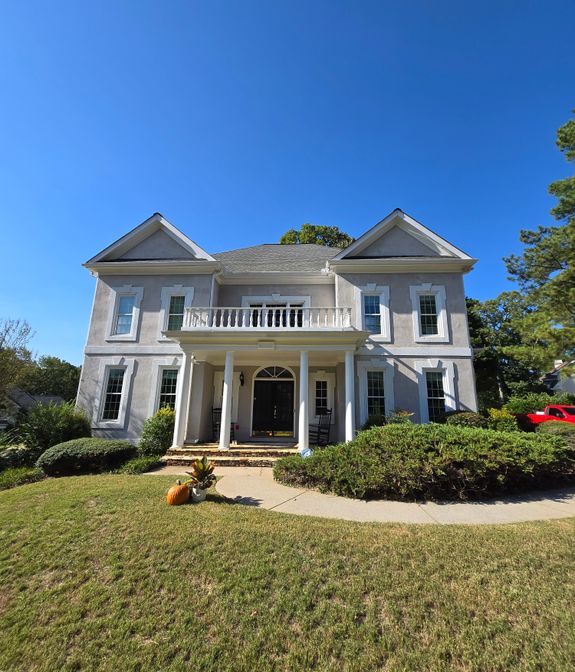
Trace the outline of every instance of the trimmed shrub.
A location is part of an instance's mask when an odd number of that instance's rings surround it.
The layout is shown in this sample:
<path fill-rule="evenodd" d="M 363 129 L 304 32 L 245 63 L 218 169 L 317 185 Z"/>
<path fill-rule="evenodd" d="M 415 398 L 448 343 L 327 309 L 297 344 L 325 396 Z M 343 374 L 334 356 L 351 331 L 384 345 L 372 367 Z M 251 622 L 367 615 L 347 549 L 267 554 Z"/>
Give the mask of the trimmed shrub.
<path fill-rule="evenodd" d="M 175 412 L 168 408 L 161 408 L 157 413 L 146 420 L 144 424 L 138 445 L 138 452 L 142 455 L 163 455 L 172 444 L 175 422 Z"/>
<path fill-rule="evenodd" d="M 354 441 L 325 448 L 303 460 L 299 455 L 280 459 L 274 466 L 274 476 L 285 484 L 314 488 L 344 496 L 365 499 L 376 498 L 410 500 L 438 499 L 459 500 L 482 498 L 575 482 L 575 450 L 559 437 L 434 424 L 426 425 L 388 425 L 382 428 L 375 427 L 359 434 Z"/>
<path fill-rule="evenodd" d="M 163 466 L 164 463 L 155 456 L 139 456 L 141 457 L 136 457 L 128 461 L 117 470 L 117 473 L 128 474 L 141 474 Z"/>
<path fill-rule="evenodd" d="M 37 461 L 36 465 L 49 475 L 70 475 L 84 473 L 96 473 L 115 469 L 128 460 L 134 457 L 136 453 L 135 447 L 127 441 L 92 438 L 81 438 L 55 445 L 44 452 Z"/>
<path fill-rule="evenodd" d="M 505 408 L 490 408 L 487 410 L 488 416 L 487 423 L 489 428 L 498 431 L 520 431 L 516 417 Z"/>
<path fill-rule="evenodd" d="M 532 393 L 524 396 L 512 396 L 503 407 L 513 414 L 524 414 L 533 413 L 543 410 L 546 405 L 571 405 L 575 404 L 575 395 L 565 394 Z"/>
<path fill-rule="evenodd" d="M 24 420 L 18 430 L 21 439 L 28 448 L 41 452 L 57 444 L 78 438 L 91 436 L 91 424 L 85 412 L 77 407 L 72 403 L 58 404 L 39 404 L 33 407 L 28 411 Z"/>
<path fill-rule="evenodd" d="M 12 467 L 14 468 L 9 468 L 0 473 L 0 490 L 11 488 L 16 486 L 34 482 L 44 479 L 45 475 L 40 469 L 27 467 Z"/>
<path fill-rule="evenodd" d="M 487 428 L 487 419 L 478 413 L 467 411 L 457 411 L 446 414 L 446 424 L 451 425 L 469 427 Z"/>

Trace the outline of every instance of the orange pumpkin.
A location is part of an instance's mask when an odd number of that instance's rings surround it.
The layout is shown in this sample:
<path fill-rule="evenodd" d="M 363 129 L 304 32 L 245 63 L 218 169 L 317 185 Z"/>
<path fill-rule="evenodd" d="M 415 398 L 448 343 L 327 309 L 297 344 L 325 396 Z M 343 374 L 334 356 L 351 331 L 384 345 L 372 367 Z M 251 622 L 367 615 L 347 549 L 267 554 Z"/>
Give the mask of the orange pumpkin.
<path fill-rule="evenodd" d="M 179 505 L 183 504 L 189 500 L 190 495 L 190 491 L 188 485 L 182 484 L 180 480 L 177 480 L 176 485 L 172 486 L 169 490 L 167 494 L 166 499 L 168 505 Z"/>

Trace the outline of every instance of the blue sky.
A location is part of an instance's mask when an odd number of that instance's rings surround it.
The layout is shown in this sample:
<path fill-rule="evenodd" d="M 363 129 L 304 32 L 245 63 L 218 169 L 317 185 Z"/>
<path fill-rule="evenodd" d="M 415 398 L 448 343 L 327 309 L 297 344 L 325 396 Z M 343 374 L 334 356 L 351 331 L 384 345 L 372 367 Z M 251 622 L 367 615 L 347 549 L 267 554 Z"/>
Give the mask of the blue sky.
<path fill-rule="evenodd" d="M 37 332 L 31 344 L 37 354 L 53 354 L 80 364 L 95 282 L 80 264 L 158 210 L 209 252 L 278 240 L 284 231 L 305 222 L 338 226 L 356 237 L 398 206 L 481 261 L 466 280 L 467 294 L 484 300 L 510 287 L 501 257 L 519 249 L 518 230 L 554 222 L 548 213 L 555 201 L 546 193 L 549 182 L 569 174 L 569 166 L 554 145 L 556 128 L 568 120 L 575 105 L 574 2 L 569 1 L 512 2 L 408 1 L 275 1 L 53 2 L 4 3 L 0 25 L 0 201 L 2 209 L 0 259 L 0 317 L 25 318 Z"/>

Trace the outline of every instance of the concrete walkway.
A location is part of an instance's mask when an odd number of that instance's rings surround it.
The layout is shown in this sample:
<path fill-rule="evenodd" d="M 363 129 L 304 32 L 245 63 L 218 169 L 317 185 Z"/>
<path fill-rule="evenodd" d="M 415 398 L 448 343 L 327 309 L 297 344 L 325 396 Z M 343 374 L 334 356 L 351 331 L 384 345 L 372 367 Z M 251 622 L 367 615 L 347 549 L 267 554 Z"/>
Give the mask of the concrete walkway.
<path fill-rule="evenodd" d="M 217 491 L 222 495 L 239 503 L 284 513 L 366 522 L 382 522 L 432 524 L 498 524 L 575 517 L 575 488 L 541 492 L 525 496 L 469 503 L 413 503 L 382 500 L 372 501 L 355 500 L 282 485 L 273 480 L 272 468 L 221 467 L 216 472 L 222 477 L 216 485 Z M 154 474 L 184 474 L 184 467 L 165 467 Z"/>

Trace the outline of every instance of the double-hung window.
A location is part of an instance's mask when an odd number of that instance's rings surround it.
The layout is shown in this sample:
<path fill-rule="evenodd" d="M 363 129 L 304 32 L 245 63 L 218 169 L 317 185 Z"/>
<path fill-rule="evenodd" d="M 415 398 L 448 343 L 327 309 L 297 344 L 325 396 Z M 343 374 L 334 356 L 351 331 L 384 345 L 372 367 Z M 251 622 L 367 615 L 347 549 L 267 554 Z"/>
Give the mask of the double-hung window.
<path fill-rule="evenodd" d="M 168 368 L 162 369 L 160 387 L 158 408 L 169 408 L 175 410 L 178 372 L 177 368 L 172 369 Z"/>
<path fill-rule="evenodd" d="M 328 380 L 319 380 L 319 379 L 315 381 L 315 416 L 325 414 L 325 412 L 328 408 Z"/>
<path fill-rule="evenodd" d="M 163 287 L 161 291 L 161 298 L 160 319 L 158 325 L 158 340 L 162 341 L 166 339 L 162 332 L 165 331 L 178 331 L 182 329 L 184 325 L 186 309 L 192 306 L 194 294 L 194 287 L 179 285 L 173 285 L 175 286 Z"/>
<path fill-rule="evenodd" d="M 425 376 L 427 399 L 428 418 L 430 422 L 438 422 L 445 419 L 445 393 L 443 383 L 443 373 L 440 371 L 426 371 Z"/>
<path fill-rule="evenodd" d="M 168 318 L 167 329 L 170 330 L 180 330 L 183 326 L 185 303 L 185 295 L 172 295 L 170 298 Z"/>
<path fill-rule="evenodd" d="M 371 334 L 371 338 L 383 342 L 391 342 L 391 330 L 389 300 L 389 286 L 379 286 L 374 283 L 368 285 L 356 288 L 356 309 L 358 312 L 358 326 Z"/>
<path fill-rule="evenodd" d="M 143 288 L 128 285 L 121 287 L 111 287 L 113 295 L 110 314 L 107 340 L 132 341 L 137 341 L 140 307 L 143 295 Z"/>
<path fill-rule="evenodd" d="M 386 412 L 385 405 L 385 374 L 384 370 L 367 370 L 367 408 L 368 416 L 385 416 Z"/>
<path fill-rule="evenodd" d="M 115 421 L 119 419 L 124 381 L 125 373 L 125 368 L 109 368 L 106 383 L 105 396 L 101 416 L 101 420 L 106 421 Z"/>
<path fill-rule="evenodd" d="M 445 287 L 429 283 L 416 286 L 410 286 L 410 295 L 412 307 L 412 312 L 414 339 L 415 343 L 445 343 L 449 342 Z"/>
<path fill-rule="evenodd" d="M 379 295 L 371 294 L 363 294 L 363 308 L 364 324 L 365 330 L 375 334 L 381 334 L 381 323 L 380 300 Z"/>

